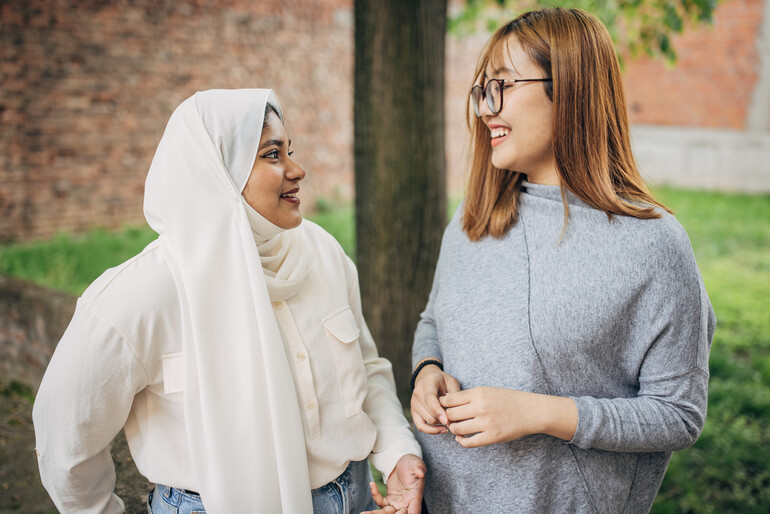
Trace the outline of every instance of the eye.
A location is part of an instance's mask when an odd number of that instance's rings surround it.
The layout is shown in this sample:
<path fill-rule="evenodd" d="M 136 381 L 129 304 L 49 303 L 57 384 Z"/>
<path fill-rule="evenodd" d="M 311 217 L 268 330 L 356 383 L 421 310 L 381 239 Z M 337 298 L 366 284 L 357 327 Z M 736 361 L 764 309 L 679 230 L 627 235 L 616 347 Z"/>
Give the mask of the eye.
<path fill-rule="evenodd" d="M 288 152 L 288 156 L 290 157 L 293 156 L 294 152 L 293 150 L 292 150 Z"/>
<path fill-rule="evenodd" d="M 272 151 L 266 153 L 262 155 L 262 158 L 273 159 L 277 159 L 278 157 L 278 150 L 270 150 Z"/>

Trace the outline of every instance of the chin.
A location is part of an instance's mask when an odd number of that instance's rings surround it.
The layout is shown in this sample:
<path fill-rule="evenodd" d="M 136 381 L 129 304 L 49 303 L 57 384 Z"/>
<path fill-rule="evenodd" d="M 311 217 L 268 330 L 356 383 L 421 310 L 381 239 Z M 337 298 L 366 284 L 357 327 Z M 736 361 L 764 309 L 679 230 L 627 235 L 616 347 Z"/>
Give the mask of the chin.
<path fill-rule="evenodd" d="M 298 227 L 301 223 L 303 219 L 301 215 L 296 216 L 298 217 L 288 220 L 280 225 L 279 226 L 284 229 L 287 230 L 292 229 Z"/>
<path fill-rule="evenodd" d="M 505 170 L 509 170 L 513 169 L 514 165 L 513 160 L 500 157 L 495 158 L 493 154 L 491 161 L 494 167 L 498 169 Z"/>

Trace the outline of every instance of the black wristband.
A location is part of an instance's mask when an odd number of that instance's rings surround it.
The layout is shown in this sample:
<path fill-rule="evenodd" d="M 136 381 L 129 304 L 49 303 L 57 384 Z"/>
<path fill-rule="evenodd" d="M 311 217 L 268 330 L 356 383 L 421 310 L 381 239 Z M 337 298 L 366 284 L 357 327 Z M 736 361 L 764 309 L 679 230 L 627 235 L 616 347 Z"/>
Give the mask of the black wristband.
<path fill-rule="evenodd" d="M 433 359 L 423 360 L 420 364 L 419 363 L 413 372 L 411 376 L 410 383 L 410 388 L 413 392 L 414 389 L 415 381 L 419 373 L 425 366 L 430 365 L 435 365 L 443 371 L 443 365 L 440 361 Z"/>

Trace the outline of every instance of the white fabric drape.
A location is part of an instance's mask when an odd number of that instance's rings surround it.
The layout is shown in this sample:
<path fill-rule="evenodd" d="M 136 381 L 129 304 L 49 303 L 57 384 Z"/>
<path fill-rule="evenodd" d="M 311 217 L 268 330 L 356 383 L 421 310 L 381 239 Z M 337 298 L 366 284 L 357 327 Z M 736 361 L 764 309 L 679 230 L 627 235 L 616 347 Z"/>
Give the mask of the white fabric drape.
<path fill-rule="evenodd" d="M 150 168 L 145 191 L 145 215 L 150 226 L 158 233 L 162 251 L 174 276 L 182 308 L 185 373 L 185 420 L 193 462 L 199 475 L 200 493 L 208 511 L 216 513 L 265 512 L 312 513 L 312 507 L 303 427 L 291 372 L 269 298 L 266 276 L 252 230 L 240 193 L 248 178 L 258 146 L 266 102 L 273 94 L 269 89 L 200 92 L 183 102 L 171 116 Z M 308 256 L 295 258 L 292 247 L 276 240 L 274 244 L 284 253 L 274 278 L 299 280 Z M 290 231 L 278 234 L 280 240 L 291 236 Z"/>
<path fill-rule="evenodd" d="M 284 301 L 295 295 L 300 289 L 312 266 L 312 249 L 305 233 L 299 230 L 291 230 L 285 231 L 262 216 L 255 210 L 242 198 L 251 229 L 259 251 L 268 290 L 271 301 Z"/>

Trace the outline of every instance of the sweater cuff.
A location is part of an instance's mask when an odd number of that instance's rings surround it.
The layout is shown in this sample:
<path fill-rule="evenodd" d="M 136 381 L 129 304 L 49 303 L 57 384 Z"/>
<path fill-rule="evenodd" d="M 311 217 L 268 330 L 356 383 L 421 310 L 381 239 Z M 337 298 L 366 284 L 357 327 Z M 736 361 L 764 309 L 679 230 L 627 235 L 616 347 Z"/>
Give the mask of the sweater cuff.
<path fill-rule="evenodd" d="M 591 448 L 596 431 L 598 427 L 592 426 L 591 421 L 597 419 L 599 412 L 599 405 L 595 398 L 589 397 L 572 397 L 577 407 L 578 417 L 577 425 L 575 433 L 569 443 L 584 449 Z"/>

